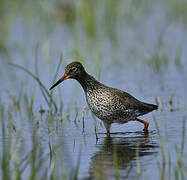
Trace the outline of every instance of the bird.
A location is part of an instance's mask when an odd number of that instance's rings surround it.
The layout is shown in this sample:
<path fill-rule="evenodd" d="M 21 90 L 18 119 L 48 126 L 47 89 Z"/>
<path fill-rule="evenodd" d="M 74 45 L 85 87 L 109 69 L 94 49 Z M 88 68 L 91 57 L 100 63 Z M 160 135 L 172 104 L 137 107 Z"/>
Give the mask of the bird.
<path fill-rule="evenodd" d="M 77 61 L 69 63 L 65 68 L 65 73 L 55 84 L 50 87 L 50 91 L 59 84 L 65 80 L 70 79 L 74 79 L 78 81 L 83 88 L 88 106 L 94 115 L 104 122 L 103 123 L 106 129 L 106 135 L 110 137 L 110 132 L 111 124 L 114 123 L 122 124 L 126 123 L 130 121 L 137 121 L 144 124 L 143 132 L 148 132 L 149 122 L 138 118 L 138 117 L 158 109 L 157 105 L 147 103 L 140 101 L 128 93 L 118 89 L 107 86 L 97 80 L 87 72 L 81 63 Z"/>

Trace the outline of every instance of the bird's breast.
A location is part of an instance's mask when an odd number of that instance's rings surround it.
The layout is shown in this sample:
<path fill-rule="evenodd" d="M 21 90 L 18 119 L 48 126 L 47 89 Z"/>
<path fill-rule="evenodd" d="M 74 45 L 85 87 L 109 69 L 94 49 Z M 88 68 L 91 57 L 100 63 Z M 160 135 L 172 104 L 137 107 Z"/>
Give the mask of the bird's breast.
<path fill-rule="evenodd" d="M 102 119 L 106 119 L 109 115 L 110 114 L 109 112 L 109 108 L 107 104 L 106 99 L 101 96 L 100 95 L 98 99 L 98 95 L 92 94 L 91 96 L 88 94 L 87 93 L 87 97 L 86 97 L 88 105 L 90 109 L 98 118 Z"/>
<path fill-rule="evenodd" d="M 124 110 L 122 104 L 120 104 L 120 101 L 111 95 L 110 92 L 98 90 L 99 91 L 94 90 L 96 91 L 89 91 L 86 93 L 86 97 L 88 105 L 91 110 L 99 119 L 104 120 L 113 121 L 116 119 L 120 119 L 121 115 L 122 117 L 122 112 L 124 112 Z"/>

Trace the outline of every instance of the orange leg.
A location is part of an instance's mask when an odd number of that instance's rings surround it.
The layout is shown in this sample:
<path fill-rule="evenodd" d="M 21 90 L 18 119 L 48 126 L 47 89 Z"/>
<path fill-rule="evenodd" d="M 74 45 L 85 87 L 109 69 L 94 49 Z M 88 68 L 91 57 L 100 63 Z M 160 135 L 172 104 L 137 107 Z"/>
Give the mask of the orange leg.
<path fill-rule="evenodd" d="M 147 132 L 148 130 L 149 122 L 145 121 L 146 120 L 136 119 L 138 122 L 139 120 L 139 122 L 144 124 L 144 128 L 143 131 Z"/>
<path fill-rule="evenodd" d="M 106 134 L 108 138 L 109 136 L 110 138 L 110 131 L 108 129 Z"/>

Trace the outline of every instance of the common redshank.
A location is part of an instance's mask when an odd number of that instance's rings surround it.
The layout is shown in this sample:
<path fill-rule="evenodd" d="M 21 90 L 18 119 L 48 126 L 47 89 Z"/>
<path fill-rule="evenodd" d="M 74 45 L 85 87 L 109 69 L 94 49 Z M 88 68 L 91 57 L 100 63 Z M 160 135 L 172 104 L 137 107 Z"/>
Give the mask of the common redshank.
<path fill-rule="evenodd" d="M 121 124 L 126 123 L 129 121 L 137 121 L 144 124 L 144 128 L 143 131 L 148 132 L 148 128 L 149 124 L 147 121 L 140 119 L 138 117 L 157 109 L 158 107 L 157 105 L 145 103 L 138 100 L 128 93 L 121 90 L 106 86 L 98 81 L 93 77 L 86 72 L 83 66 L 80 62 L 72 62 L 65 67 L 65 73 L 50 89 L 52 89 L 63 81 L 67 79 L 76 79 L 81 85 L 85 93 L 87 103 L 93 114 L 95 114 L 98 118 L 102 120 L 107 131 L 107 136 L 110 136 L 110 128 L 112 123 L 117 123 Z"/>

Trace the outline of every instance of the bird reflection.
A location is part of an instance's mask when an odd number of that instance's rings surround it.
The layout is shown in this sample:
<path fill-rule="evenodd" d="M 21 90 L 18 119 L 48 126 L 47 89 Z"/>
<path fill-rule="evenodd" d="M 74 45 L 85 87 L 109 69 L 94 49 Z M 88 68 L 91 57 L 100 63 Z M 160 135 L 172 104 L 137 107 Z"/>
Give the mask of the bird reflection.
<path fill-rule="evenodd" d="M 142 156 L 148 156 L 151 158 L 153 154 L 157 153 L 158 144 L 155 141 L 154 135 L 153 132 L 150 138 L 148 134 L 142 134 L 142 132 L 138 132 L 134 133 L 135 132 L 131 133 L 126 133 L 126 137 L 124 137 L 124 134 L 121 138 L 118 133 L 117 136 L 113 137 L 105 137 L 103 141 L 100 137 L 98 144 L 97 144 L 99 151 L 95 153 L 95 154 L 91 159 L 91 163 L 89 171 L 89 177 L 86 179 L 103 179 L 114 178 L 119 175 L 120 178 L 127 178 L 129 174 L 129 173 L 134 174 L 134 178 L 136 178 L 137 170 L 132 167 L 136 167 L 137 162 L 136 159 L 139 155 L 140 162 Z M 136 173 L 131 173 L 132 169 L 134 169 Z M 140 164 L 143 165 L 141 161 Z"/>

